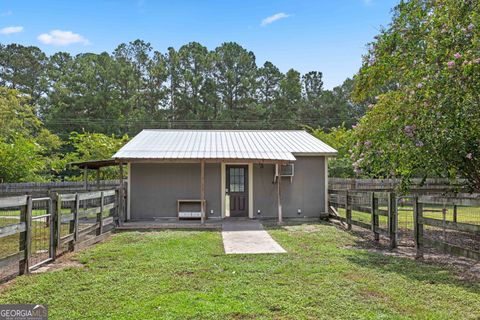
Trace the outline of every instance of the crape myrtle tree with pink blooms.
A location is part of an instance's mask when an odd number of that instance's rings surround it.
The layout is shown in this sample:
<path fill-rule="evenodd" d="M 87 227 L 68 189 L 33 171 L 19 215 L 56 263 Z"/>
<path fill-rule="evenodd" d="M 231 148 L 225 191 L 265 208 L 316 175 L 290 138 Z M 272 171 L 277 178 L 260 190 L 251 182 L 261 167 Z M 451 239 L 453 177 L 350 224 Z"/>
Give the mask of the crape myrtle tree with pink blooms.
<path fill-rule="evenodd" d="M 480 191 L 480 0 L 412 0 L 401 2 L 394 10 L 393 22 L 380 32 L 364 57 L 363 64 L 355 79 L 353 98 L 358 102 L 370 103 L 366 114 L 353 129 L 357 144 L 351 149 L 351 156 L 356 174 L 375 178 L 401 178 L 403 187 L 407 186 L 412 178 L 441 177 L 466 179 L 470 191 Z"/>

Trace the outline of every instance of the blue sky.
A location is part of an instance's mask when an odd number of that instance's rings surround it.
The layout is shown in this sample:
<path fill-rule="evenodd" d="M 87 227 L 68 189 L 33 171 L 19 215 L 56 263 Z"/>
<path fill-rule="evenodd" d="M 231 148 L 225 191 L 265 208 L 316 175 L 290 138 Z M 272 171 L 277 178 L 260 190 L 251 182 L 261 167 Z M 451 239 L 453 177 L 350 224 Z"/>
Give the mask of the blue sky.
<path fill-rule="evenodd" d="M 258 66 L 269 60 L 285 72 L 291 67 L 303 73 L 314 70 L 323 72 L 325 87 L 329 88 L 341 84 L 346 77 L 350 77 L 359 69 L 366 44 L 371 41 L 382 25 L 387 25 L 391 18 L 391 10 L 399 0 L 243 0 L 239 1 L 217 0 L 128 0 L 38 1 L 0 0 L 0 43 L 16 43 L 38 46 L 48 54 L 58 51 L 67 51 L 71 53 L 113 51 L 118 44 L 139 38 L 151 43 L 155 49 L 164 53 L 169 46 L 177 47 L 192 41 L 197 41 L 211 49 L 227 41 L 235 41 L 255 53 Z"/>

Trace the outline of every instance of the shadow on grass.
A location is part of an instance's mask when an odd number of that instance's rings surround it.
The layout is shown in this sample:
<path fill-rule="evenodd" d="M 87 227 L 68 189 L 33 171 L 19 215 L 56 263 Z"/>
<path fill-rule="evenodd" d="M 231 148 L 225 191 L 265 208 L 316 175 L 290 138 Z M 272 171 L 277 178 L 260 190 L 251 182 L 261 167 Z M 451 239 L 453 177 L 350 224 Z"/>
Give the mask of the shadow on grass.
<path fill-rule="evenodd" d="M 438 263 L 430 262 L 422 260 L 414 260 L 404 257 L 400 257 L 386 256 L 381 253 L 365 251 L 359 247 L 364 244 L 361 239 L 357 249 L 354 247 L 349 250 L 356 250 L 355 255 L 348 255 L 345 259 L 363 268 L 374 269 L 384 274 L 395 273 L 412 280 L 430 284 L 441 284 L 458 286 L 475 293 L 480 293 L 480 283 L 475 280 L 465 278 L 459 274 L 459 270 L 455 270 L 451 267 L 446 265 L 443 266 Z"/>
<path fill-rule="evenodd" d="M 333 224 L 328 221 L 322 220 L 311 220 L 313 221 L 307 220 L 308 221 L 302 220 L 287 220 L 283 222 L 280 225 L 277 221 L 269 220 L 260 220 L 260 221 L 266 230 L 278 230 L 285 229 L 285 227 L 292 226 L 309 225 L 313 225 L 326 226 L 331 227 L 332 225 Z"/>
<path fill-rule="evenodd" d="M 273 224 L 264 225 L 267 230 L 276 230 L 285 229 L 285 227 L 300 225 L 307 225 L 315 227 L 336 227 L 339 232 L 353 236 L 352 241 L 347 247 L 339 243 L 334 245 L 338 248 L 347 253 L 344 256 L 346 260 L 362 268 L 371 269 L 384 274 L 394 273 L 400 275 L 413 281 L 417 281 L 429 284 L 440 284 L 451 285 L 463 288 L 469 291 L 476 293 L 480 293 L 480 282 L 478 277 L 472 277 L 465 272 L 463 268 L 455 269 L 454 267 L 462 267 L 461 264 L 452 264 L 451 261 L 455 257 L 448 257 L 449 261 L 445 261 L 413 260 L 413 256 L 403 255 L 405 253 L 397 253 L 401 256 L 395 255 L 386 255 L 387 252 L 392 252 L 388 249 L 389 243 L 386 238 L 381 238 L 380 242 L 374 241 L 371 231 L 357 228 L 347 231 L 342 227 L 327 221 L 305 222 L 288 221 L 281 225 Z M 297 231 L 309 231 L 309 227 Z M 324 231 L 324 229 L 317 229 L 318 233 Z M 471 265 L 476 264 L 472 260 Z M 406 248 L 407 250 L 414 248 Z"/>

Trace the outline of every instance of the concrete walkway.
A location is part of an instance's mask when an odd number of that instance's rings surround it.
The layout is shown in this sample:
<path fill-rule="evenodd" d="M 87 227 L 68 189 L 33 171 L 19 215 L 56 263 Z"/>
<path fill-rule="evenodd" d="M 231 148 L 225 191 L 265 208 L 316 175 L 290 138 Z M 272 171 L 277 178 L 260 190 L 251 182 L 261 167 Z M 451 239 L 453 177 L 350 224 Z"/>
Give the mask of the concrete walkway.
<path fill-rule="evenodd" d="M 230 220 L 228 221 L 224 221 L 222 225 L 222 235 L 225 253 L 228 254 L 249 254 L 272 253 L 284 253 L 286 252 L 264 229 L 260 222 L 253 220 Z"/>

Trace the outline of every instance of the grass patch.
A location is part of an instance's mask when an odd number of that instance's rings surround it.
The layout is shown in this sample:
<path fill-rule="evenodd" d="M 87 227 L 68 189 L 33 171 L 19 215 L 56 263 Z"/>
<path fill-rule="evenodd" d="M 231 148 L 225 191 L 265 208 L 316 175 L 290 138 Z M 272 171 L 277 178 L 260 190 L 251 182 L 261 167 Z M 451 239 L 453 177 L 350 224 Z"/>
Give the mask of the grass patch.
<path fill-rule="evenodd" d="M 269 229 L 270 234 L 287 250 L 288 254 L 264 255 L 224 255 L 220 233 L 212 231 L 169 231 L 145 233 L 129 232 L 117 234 L 109 241 L 75 255 L 75 259 L 84 264 L 84 268 L 71 268 L 49 273 L 20 277 L 0 295 L 0 303 L 48 303 L 51 319 L 196 319 L 200 318 L 219 319 L 290 319 L 294 318 L 313 319 L 402 319 L 414 318 L 435 319 L 476 319 L 480 313 L 480 284 L 463 282 L 449 269 L 397 257 L 389 257 L 363 250 L 345 248 L 355 244 L 354 236 L 327 224 L 313 224 Z"/>

